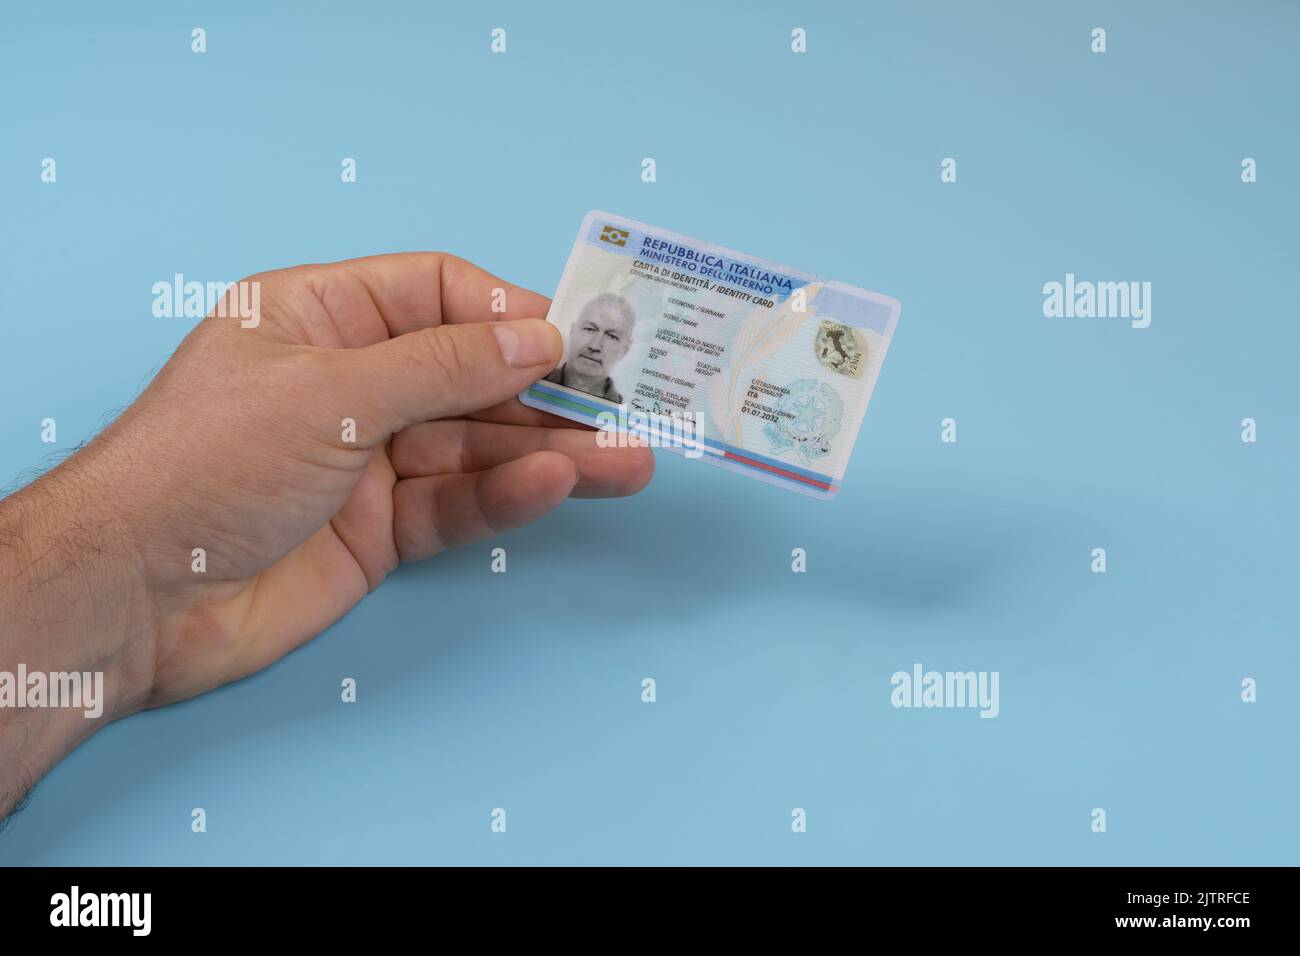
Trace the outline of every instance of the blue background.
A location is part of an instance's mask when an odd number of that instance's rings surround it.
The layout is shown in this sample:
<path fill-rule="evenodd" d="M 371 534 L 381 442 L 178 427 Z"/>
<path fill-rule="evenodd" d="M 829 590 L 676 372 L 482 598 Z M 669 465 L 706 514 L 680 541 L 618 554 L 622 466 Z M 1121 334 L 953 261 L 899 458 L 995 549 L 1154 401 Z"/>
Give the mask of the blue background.
<path fill-rule="evenodd" d="M 661 452 L 656 481 L 637 499 L 570 502 L 534 527 L 400 571 L 341 623 L 267 672 L 204 697 L 109 726 L 53 771 L 0 840 L 0 859 L 14 863 L 879 863 L 1298 863 L 1297 447 L 1297 45 L 1300 4 L 649 3 L 45 4 L 11 9 L 0 32 L 0 206 L 3 210 L 0 482 L 49 464 L 39 421 L 57 418 L 60 446 L 73 447 L 134 396 L 195 320 L 153 318 L 151 285 L 178 272 L 205 282 L 303 262 L 413 249 L 450 249 L 520 284 L 552 293 L 584 212 L 597 207 L 897 296 L 904 311 L 841 494 L 819 502 Z M 912 667 L 1001 672 L 1001 715 L 891 708 L 889 675 Z M 1079 279 L 1152 281 L 1152 324 L 1043 318 L 1043 283 Z M 509 549 L 509 573 L 489 573 L 493 545 Z M 359 703 L 339 703 L 342 677 L 358 679 Z M 1109 573 L 1090 573 L 1091 548 L 1107 548 Z M 495 26 L 508 29 L 508 54 L 488 52 Z M 357 158 L 358 183 L 340 183 L 341 158 Z M 491 808 L 508 810 L 508 833 L 489 832 Z M 1107 28 L 1109 53 L 1089 52 L 1094 26 Z M 808 573 L 790 573 L 791 548 L 807 549 Z M 940 183 L 939 162 L 957 158 L 958 183 Z M 793 27 L 808 29 L 808 53 L 790 53 Z M 1240 182 L 1244 156 L 1259 161 L 1259 183 Z M 940 443 L 940 420 L 956 418 L 959 442 Z M 1242 678 L 1258 680 L 1259 703 L 1240 702 Z M 58 183 L 39 182 L 45 156 L 58 160 Z M 208 833 L 190 832 L 191 808 L 207 810 Z M 207 29 L 208 53 L 190 53 L 194 26 Z M 1245 416 L 1259 421 L 1258 444 L 1240 441 Z M 808 832 L 791 833 L 791 808 L 807 809 Z M 1108 833 L 1091 832 L 1091 808 L 1106 808 Z M 658 160 L 658 183 L 639 180 L 645 156 Z M 658 680 L 658 703 L 640 702 L 645 676 Z"/>

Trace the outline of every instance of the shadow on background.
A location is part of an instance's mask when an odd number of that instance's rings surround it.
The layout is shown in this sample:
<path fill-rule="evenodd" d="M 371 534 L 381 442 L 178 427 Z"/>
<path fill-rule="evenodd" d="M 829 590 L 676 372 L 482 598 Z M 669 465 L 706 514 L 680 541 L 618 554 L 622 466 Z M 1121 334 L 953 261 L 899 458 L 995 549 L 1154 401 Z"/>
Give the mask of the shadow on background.
<path fill-rule="evenodd" d="M 33 833 L 34 816 L 20 815 L 0 841 L 0 858 L 31 865 L 77 841 L 103 806 L 129 803 L 179 764 L 209 759 L 214 749 L 235 748 L 262 735 L 295 737 L 306 725 L 341 719 L 337 693 L 340 675 L 358 674 L 368 700 L 400 701 L 408 693 L 438 696 L 482 679 L 522 639 L 546 638 L 540 623 L 603 621 L 612 610 L 638 619 L 659 617 L 675 631 L 697 627 L 706 637 L 709 608 L 773 598 L 810 610 L 847 607 L 915 619 L 952 614 L 1007 585 L 1042 544 L 1013 505 L 964 484 L 960 499 L 934 484 L 911 480 L 860 492 L 867 505 L 842 496 L 835 505 L 809 499 L 802 508 L 765 508 L 771 497 L 786 493 L 763 486 L 728 491 L 737 478 L 719 473 L 728 486 L 682 494 L 683 481 L 699 480 L 691 477 L 658 482 L 633 503 L 619 500 L 573 501 L 534 526 L 397 570 L 380 589 L 309 645 L 269 669 L 206 696 L 134 717 L 131 732 L 109 727 L 69 760 L 98 763 L 96 791 L 47 787 L 32 794 L 42 821 L 59 824 Z M 503 575 L 490 573 L 490 551 L 506 547 L 510 569 Z M 791 548 L 807 550 L 809 574 L 791 574 Z M 140 746 L 141 722 L 156 727 L 149 746 Z M 596 627 L 593 639 L 618 640 L 618 634 Z M 314 698 L 295 691 L 305 686 L 322 688 Z M 1040 540 L 1050 524 L 1037 523 Z"/>

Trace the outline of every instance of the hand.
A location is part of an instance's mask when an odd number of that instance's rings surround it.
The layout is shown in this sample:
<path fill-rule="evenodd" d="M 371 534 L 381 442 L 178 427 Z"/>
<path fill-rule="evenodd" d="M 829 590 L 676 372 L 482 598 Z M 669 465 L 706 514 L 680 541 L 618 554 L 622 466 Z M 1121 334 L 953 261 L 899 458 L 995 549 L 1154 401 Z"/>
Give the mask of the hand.
<path fill-rule="evenodd" d="M 259 323 L 209 316 L 191 333 L 141 396 L 103 433 L 48 475 L 0 505 L 0 619 L 15 622 L 0 635 L 0 669 L 104 671 L 108 698 L 103 721 L 86 721 L 81 712 L 0 711 L 0 769 L 0 813 L 96 724 L 198 694 L 266 667 L 337 620 L 399 565 L 533 521 L 569 497 L 626 495 L 643 488 L 654 470 L 648 448 L 598 448 L 595 433 L 525 407 L 513 396 L 559 364 L 562 338 L 543 320 L 549 302 L 449 255 L 403 254 L 268 272 L 244 281 L 259 283 Z M 505 290 L 505 313 L 493 313 L 494 290 Z M 196 571 L 195 549 L 202 549 L 206 570 Z"/>

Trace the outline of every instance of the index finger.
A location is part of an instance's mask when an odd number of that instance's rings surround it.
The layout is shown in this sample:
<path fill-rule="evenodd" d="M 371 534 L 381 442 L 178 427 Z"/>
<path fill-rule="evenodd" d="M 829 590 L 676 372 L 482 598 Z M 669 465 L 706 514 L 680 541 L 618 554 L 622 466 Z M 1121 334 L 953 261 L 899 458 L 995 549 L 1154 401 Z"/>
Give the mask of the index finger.
<path fill-rule="evenodd" d="M 413 252 L 363 257 L 325 265 L 315 277 L 321 301 L 329 308 L 331 291 L 342 298 L 347 296 L 346 285 L 357 282 L 382 317 L 390 338 L 433 326 L 530 318 L 544 318 L 551 304 L 548 298 L 502 279 L 455 255 L 435 252 Z M 336 321 L 346 321 L 346 316 L 334 316 Z M 336 282 L 340 288 L 329 289 Z"/>

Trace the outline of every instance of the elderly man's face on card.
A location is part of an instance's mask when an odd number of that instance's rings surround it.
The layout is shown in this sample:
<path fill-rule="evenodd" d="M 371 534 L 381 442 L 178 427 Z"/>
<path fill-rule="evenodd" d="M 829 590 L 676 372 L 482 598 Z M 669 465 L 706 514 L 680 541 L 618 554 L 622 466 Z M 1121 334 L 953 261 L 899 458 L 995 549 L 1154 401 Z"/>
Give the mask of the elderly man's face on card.
<path fill-rule="evenodd" d="M 636 316 L 626 299 L 613 294 L 602 294 L 590 301 L 583 309 L 571 326 L 567 360 L 572 371 L 580 375 L 595 378 L 608 378 L 616 364 L 625 356 L 630 346 Z"/>

